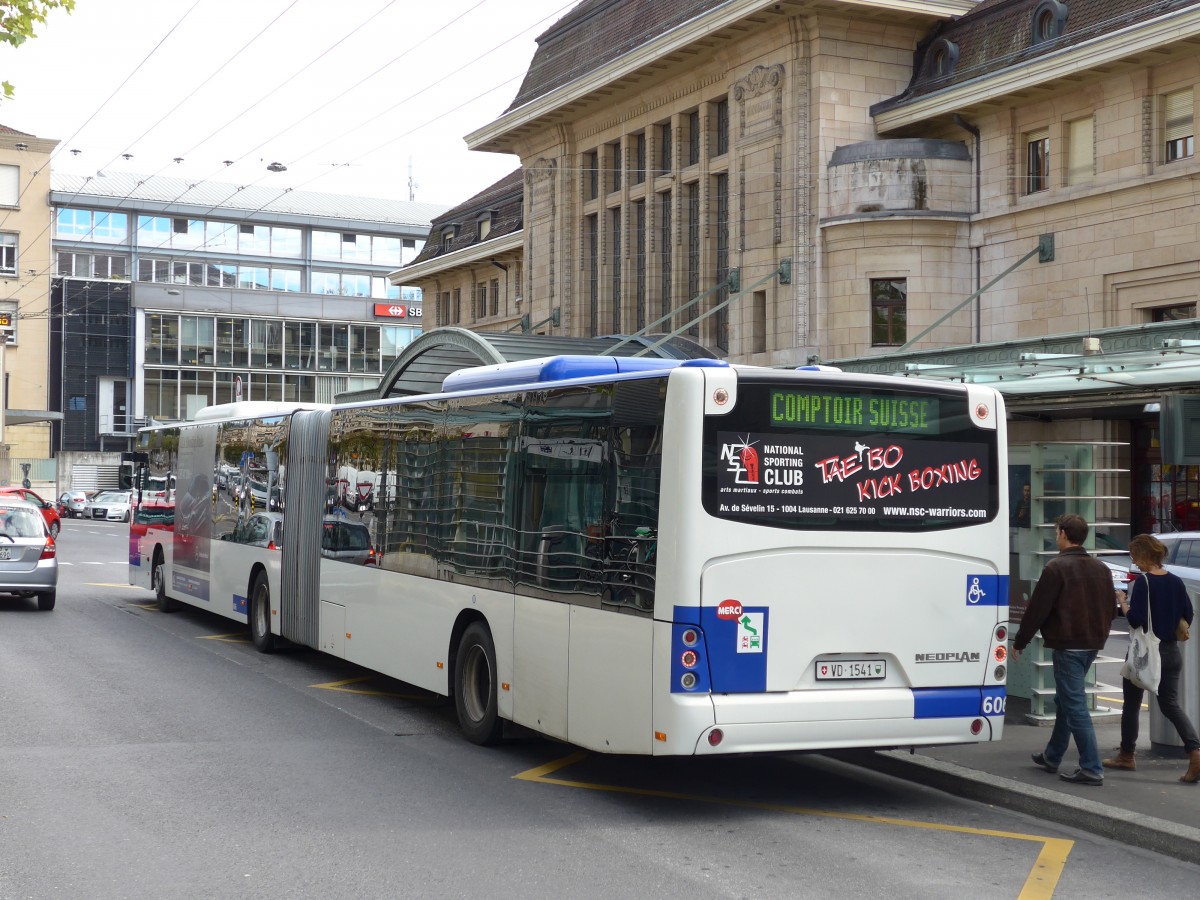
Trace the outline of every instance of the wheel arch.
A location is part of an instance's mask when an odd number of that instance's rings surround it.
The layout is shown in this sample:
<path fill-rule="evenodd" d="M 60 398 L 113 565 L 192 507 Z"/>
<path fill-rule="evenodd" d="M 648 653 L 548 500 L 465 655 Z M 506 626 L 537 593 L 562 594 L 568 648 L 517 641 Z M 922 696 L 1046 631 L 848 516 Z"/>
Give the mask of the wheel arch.
<path fill-rule="evenodd" d="M 267 580 L 269 591 L 270 587 L 270 577 L 266 565 L 261 562 L 255 562 L 252 566 L 249 573 L 246 588 L 247 609 L 249 615 L 249 602 L 252 598 L 254 587 L 260 575 Z"/>
<path fill-rule="evenodd" d="M 455 673 L 459 644 L 466 629 L 475 622 L 481 622 L 491 634 L 492 630 L 490 623 L 482 612 L 476 609 L 463 609 L 458 615 L 451 631 L 447 653 L 447 684 L 446 697 L 453 697 L 455 693 Z"/>

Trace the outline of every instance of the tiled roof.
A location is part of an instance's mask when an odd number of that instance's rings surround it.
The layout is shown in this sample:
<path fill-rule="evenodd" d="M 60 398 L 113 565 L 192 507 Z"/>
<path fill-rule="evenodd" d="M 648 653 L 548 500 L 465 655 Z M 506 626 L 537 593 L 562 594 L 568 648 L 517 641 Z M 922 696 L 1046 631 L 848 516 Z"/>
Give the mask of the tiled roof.
<path fill-rule="evenodd" d="M 538 47 L 510 111 L 544 95 L 657 38 L 703 13 L 722 5 L 725 0 L 585 0 L 537 39 Z"/>
<path fill-rule="evenodd" d="M 0 133 L 17 136 L 34 137 L 34 135 L 17 130 L 4 125 L 0 124 Z"/>
<path fill-rule="evenodd" d="M 908 101 L 1000 71 L 1017 68 L 1031 61 L 1142 22 L 1197 6 L 1196 0 L 1061 0 L 1056 5 L 1066 9 L 1065 27 L 1057 38 L 1034 44 L 1032 39 L 1035 14 L 1045 0 L 984 0 L 974 10 L 952 22 L 939 24 L 926 37 L 915 54 L 913 78 L 905 93 L 872 106 L 872 114 L 903 106 Z M 957 48 L 957 61 L 949 75 L 936 76 L 933 71 L 934 57 L 939 48 L 945 46 L 944 40 Z"/>
<path fill-rule="evenodd" d="M 523 169 L 517 169 L 474 196 L 433 219 L 429 236 L 421 252 L 409 265 L 415 265 L 437 257 L 518 232 L 523 228 Z M 476 221 L 488 212 L 492 214 L 491 226 L 487 237 L 481 241 L 477 237 Z M 443 228 L 451 224 L 458 225 L 457 233 L 449 248 L 445 250 L 438 236 Z"/>
<path fill-rule="evenodd" d="M 102 176 L 82 176 L 51 173 L 51 191 L 79 198 L 112 198 L 170 204 L 174 206 L 240 210 L 426 227 L 446 206 L 413 202 L 322 193 L 299 190 L 288 191 L 268 186 L 244 186 L 210 181 L 192 182 L 179 178 L 130 174 L 109 174 Z"/>

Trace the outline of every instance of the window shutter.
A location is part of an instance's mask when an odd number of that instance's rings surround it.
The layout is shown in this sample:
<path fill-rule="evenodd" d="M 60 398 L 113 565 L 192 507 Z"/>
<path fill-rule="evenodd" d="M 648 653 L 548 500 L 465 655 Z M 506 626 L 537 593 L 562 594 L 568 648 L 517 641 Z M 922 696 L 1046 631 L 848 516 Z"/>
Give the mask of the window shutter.
<path fill-rule="evenodd" d="M 1069 126 L 1069 142 L 1068 153 L 1069 183 L 1074 184 L 1082 183 L 1090 180 L 1094 172 L 1094 153 L 1093 146 L 1094 134 L 1093 121 L 1091 117 L 1071 122 Z"/>
<path fill-rule="evenodd" d="M 1168 142 L 1188 137 L 1193 135 L 1193 93 L 1190 89 L 1166 95 L 1164 99 L 1165 111 L 1165 140 Z"/>
<path fill-rule="evenodd" d="M 11 165 L 0 165 L 0 205 L 17 207 L 19 203 L 20 191 L 20 167 Z"/>

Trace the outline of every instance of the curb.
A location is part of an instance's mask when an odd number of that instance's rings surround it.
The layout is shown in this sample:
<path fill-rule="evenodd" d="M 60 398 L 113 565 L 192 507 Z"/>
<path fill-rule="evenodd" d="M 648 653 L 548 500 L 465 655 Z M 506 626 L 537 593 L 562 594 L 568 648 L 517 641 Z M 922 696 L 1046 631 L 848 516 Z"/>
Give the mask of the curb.
<path fill-rule="evenodd" d="M 1044 789 L 900 750 L 883 751 L 846 751 L 829 755 L 848 763 L 919 783 L 949 793 L 1081 830 L 1190 863 L 1200 859 L 1200 829 Z"/>

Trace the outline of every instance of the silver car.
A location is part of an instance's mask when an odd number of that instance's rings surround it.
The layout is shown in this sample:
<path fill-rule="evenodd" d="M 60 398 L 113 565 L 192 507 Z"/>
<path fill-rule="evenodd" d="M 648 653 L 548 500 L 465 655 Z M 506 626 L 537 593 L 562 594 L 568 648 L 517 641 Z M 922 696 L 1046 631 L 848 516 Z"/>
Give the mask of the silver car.
<path fill-rule="evenodd" d="M 111 521 L 129 522 L 132 500 L 132 492 L 112 491 L 106 491 L 98 494 L 87 502 L 84 512 L 84 518 Z"/>
<path fill-rule="evenodd" d="M 29 502 L 0 496 L 0 592 L 25 597 L 37 596 L 39 610 L 51 610 L 55 607 L 58 575 L 57 549 L 40 510 Z"/>

